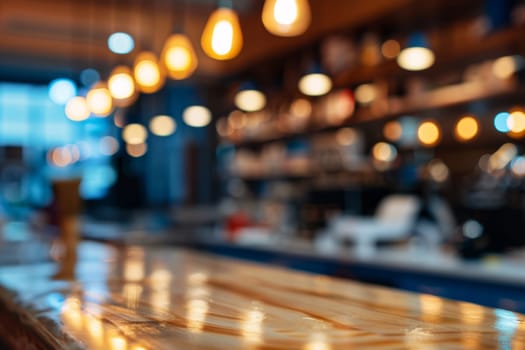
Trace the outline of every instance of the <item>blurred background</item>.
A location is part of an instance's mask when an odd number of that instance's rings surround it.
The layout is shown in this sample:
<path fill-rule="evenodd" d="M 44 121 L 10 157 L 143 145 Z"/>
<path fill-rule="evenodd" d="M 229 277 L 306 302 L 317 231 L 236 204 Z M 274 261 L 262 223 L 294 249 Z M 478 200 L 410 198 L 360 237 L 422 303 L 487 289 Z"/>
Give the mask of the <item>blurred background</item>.
<path fill-rule="evenodd" d="M 46 258 L 49 250 L 32 250 L 27 242 L 38 243 L 56 238 L 58 199 L 52 185 L 75 180 L 69 196 L 81 199 L 80 233 L 84 238 L 115 242 L 192 244 L 203 249 L 260 260 L 279 258 L 290 266 L 448 296 L 466 298 L 485 283 L 477 302 L 525 310 L 525 298 L 519 290 L 525 282 L 525 147 L 525 0 L 375 0 L 371 1 L 347 0 L 108 0 L 67 1 L 8 0 L 0 3 L 0 178 L 1 250 L 20 249 L 3 259 Z M 345 266 L 324 265 L 317 258 L 329 256 Z"/>

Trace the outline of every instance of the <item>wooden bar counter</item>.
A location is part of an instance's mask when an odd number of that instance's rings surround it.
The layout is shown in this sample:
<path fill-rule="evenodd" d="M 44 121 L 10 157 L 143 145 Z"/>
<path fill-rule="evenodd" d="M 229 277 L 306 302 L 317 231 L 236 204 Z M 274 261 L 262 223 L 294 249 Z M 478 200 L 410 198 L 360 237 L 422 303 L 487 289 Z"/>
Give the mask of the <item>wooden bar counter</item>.
<path fill-rule="evenodd" d="M 76 280 L 69 282 L 50 279 L 58 267 L 49 263 L 0 267 L 0 336 L 7 345 L 17 349 L 99 349 L 122 350 L 197 349 L 294 349 L 317 350 L 342 349 L 525 349 L 525 316 L 501 309 L 491 309 L 472 304 L 447 300 L 430 295 L 409 293 L 321 276 L 249 263 L 183 249 L 143 247 L 116 248 L 96 243 L 81 243 Z"/>

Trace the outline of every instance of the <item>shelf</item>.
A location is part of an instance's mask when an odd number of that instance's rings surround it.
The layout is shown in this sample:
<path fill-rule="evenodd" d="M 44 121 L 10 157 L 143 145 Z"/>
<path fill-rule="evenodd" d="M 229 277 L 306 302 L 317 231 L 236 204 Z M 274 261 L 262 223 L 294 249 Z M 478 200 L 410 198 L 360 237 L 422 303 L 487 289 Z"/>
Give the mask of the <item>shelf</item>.
<path fill-rule="evenodd" d="M 439 35 L 440 38 L 445 37 L 446 39 L 436 44 L 433 48 L 436 55 L 436 64 L 428 70 L 416 72 L 411 72 L 401 69 L 394 60 L 387 61 L 375 66 L 366 66 L 362 65 L 348 70 L 333 79 L 336 87 L 345 87 L 386 77 L 390 77 L 394 76 L 399 77 L 415 75 L 421 76 L 436 75 L 455 67 L 464 67 L 473 62 L 496 58 L 506 55 L 519 53 L 525 51 L 525 44 L 523 40 L 525 36 L 525 28 L 521 27 L 512 27 L 491 33 L 477 40 L 447 40 L 451 37 L 445 33 Z"/>
<path fill-rule="evenodd" d="M 494 104 L 503 102 L 516 101 L 520 102 L 525 94 L 525 86 L 519 86 L 515 80 L 507 80 L 505 81 L 500 81 L 500 86 L 481 82 L 477 83 L 469 82 L 438 88 L 428 92 L 422 93 L 416 98 L 410 97 L 399 99 L 388 99 L 389 111 L 382 113 L 375 113 L 369 108 L 361 108 L 345 123 L 335 126 L 311 127 L 299 133 L 279 135 L 268 139 L 260 140 L 246 140 L 239 142 L 233 144 L 237 147 L 257 147 L 266 144 L 279 141 L 286 141 L 302 137 L 336 130 L 342 127 L 358 125 L 362 123 L 394 118 L 400 116 L 420 113 L 432 110 L 441 110 L 451 108 L 458 108 L 475 102 L 482 101 Z"/>

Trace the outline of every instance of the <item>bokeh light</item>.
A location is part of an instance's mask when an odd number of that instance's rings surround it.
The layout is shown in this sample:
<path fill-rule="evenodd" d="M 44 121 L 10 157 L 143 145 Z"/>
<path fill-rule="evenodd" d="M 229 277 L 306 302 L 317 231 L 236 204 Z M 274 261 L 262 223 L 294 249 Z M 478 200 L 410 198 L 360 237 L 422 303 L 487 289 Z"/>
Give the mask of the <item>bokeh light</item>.
<path fill-rule="evenodd" d="M 141 143 L 137 144 L 126 144 L 126 153 L 132 157 L 137 158 L 141 157 L 146 154 L 148 148 L 146 143 Z"/>
<path fill-rule="evenodd" d="M 327 75 L 319 73 L 315 73 L 311 74 L 304 75 L 300 80 L 298 86 L 300 91 L 304 94 L 308 96 L 319 96 L 324 95 L 330 91 L 332 87 L 332 83 L 331 79 Z"/>
<path fill-rule="evenodd" d="M 161 59 L 170 77 L 173 79 L 179 80 L 187 78 L 195 71 L 198 65 L 198 60 L 190 40 L 185 34 L 177 33 L 178 34 L 173 34 L 167 39 L 161 54 Z"/>
<path fill-rule="evenodd" d="M 391 39 L 384 42 L 381 47 L 381 51 L 384 57 L 388 59 L 392 59 L 396 58 L 399 54 L 401 50 L 401 48 L 399 42 L 395 40 Z"/>
<path fill-rule="evenodd" d="M 264 108 L 266 104 L 266 99 L 265 95 L 261 92 L 257 90 L 241 90 L 236 94 L 235 99 L 235 103 L 236 107 L 244 111 L 251 112 L 258 111 Z"/>
<path fill-rule="evenodd" d="M 123 129 L 122 134 L 123 139 L 127 144 L 131 144 L 133 145 L 145 143 L 147 136 L 147 130 L 142 124 L 133 123 L 128 125 Z"/>
<path fill-rule="evenodd" d="M 518 134 L 524 132 L 525 130 L 525 113 L 521 110 L 515 110 L 517 111 L 512 111 L 507 119 L 507 126 L 510 132 Z"/>
<path fill-rule="evenodd" d="M 80 96 L 78 96 L 70 99 L 67 103 L 65 109 L 65 113 L 67 118 L 73 121 L 82 121 L 88 118 L 90 114 L 90 111 L 85 98 Z"/>
<path fill-rule="evenodd" d="M 209 17 L 202 34 L 201 39 L 201 46 L 205 53 L 210 57 L 219 60 L 227 60 L 236 57 L 241 51 L 243 44 L 243 36 L 237 13 L 233 10 L 229 8 L 219 7 Z"/>
<path fill-rule="evenodd" d="M 55 103 L 59 105 L 64 105 L 72 98 L 77 95 L 77 88 L 75 84 L 72 80 L 64 78 L 60 78 L 54 80 L 50 82 L 48 90 L 48 94 L 51 100 Z"/>
<path fill-rule="evenodd" d="M 211 121 L 212 117 L 211 113 L 207 107 L 201 106 L 190 106 L 184 110 L 183 115 L 183 119 L 186 124 L 193 127 L 203 127 L 208 125 Z"/>
<path fill-rule="evenodd" d="M 356 142 L 357 140 L 357 134 L 355 130 L 351 128 L 343 128 L 339 130 L 338 130 L 335 137 L 336 137 L 336 141 L 339 145 L 343 146 L 347 146 L 352 144 Z"/>
<path fill-rule="evenodd" d="M 382 162 L 391 162 L 395 160 L 397 156 L 397 152 L 396 148 L 392 145 L 388 143 L 384 142 L 380 142 L 376 144 L 375 144 L 372 149 L 372 155 L 375 160 Z"/>
<path fill-rule="evenodd" d="M 86 102 L 88 106 L 90 111 L 95 115 L 100 117 L 104 117 L 108 116 L 111 112 L 113 108 L 113 102 L 112 97 L 109 91 L 106 87 L 105 84 L 99 83 L 92 88 L 86 95 Z"/>
<path fill-rule="evenodd" d="M 387 123 L 386 123 L 383 129 L 383 134 L 386 139 L 390 141 L 395 142 L 400 140 L 403 134 L 403 128 L 400 122 L 398 121 L 391 121 Z"/>
<path fill-rule="evenodd" d="M 164 85 L 165 77 L 158 63 L 158 59 L 153 52 L 145 51 L 147 52 L 142 52 L 136 57 L 133 70 L 134 77 L 140 91 L 144 93 L 153 93 L 159 90 Z"/>
<path fill-rule="evenodd" d="M 355 89 L 355 97 L 356 99 L 359 103 L 364 105 L 369 104 L 375 100 L 377 96 L 377 90 L 374 84 L 362 84 Z"/>
<path fill-rule="evenodd" d="M 438 159 L 433 159 L 428 165 L 428 171 L 431 179 L 436 182 L 441 183 L 445 182 L 449 177 L 449 169 L 445 163 L 442 160 Z"/>
<path fill-rule="evenodd" d="M 418 139 L 421 144 L 425 146 L 432 146 L 436 145 L 439 141 L 441 136 L 440 128 L 435 122 L 431 121 L 426 121 L 421 124 L 418 129 L 417 132 Z"/>
<path fill-rule="evenodd" d="M 303 118 L 309 117 L 311 115 L 312 111 L 312 105 L 310 101 L 306 99 L 302 98 L 300 98 L 293 101 L 290 107 L 290 112 L 293 116 Z"/>
<path fill-rule="evenodd" d="M 311 14 L 310 7 L 307 0 L 266 0 L 262 12 L 262 21 L 266 29 L 271 33 L 275 35 L 288 37 L 300 35 L 306 31 L 311 21 Z"/>
<path fill-rule="evenodd" d="M 476 118 L 469 116 L 465 116 L 458 121 L 455 127 L 455 136 L 457 140 L 465 142 L 471 140 L 476 137 L 479 131 L 479 124 Z"/>
<path fill-rule="evenodd" d="M 501 79 L 507 79 L 511 77 L 516 71 L 522 67 L 523 63 L 523 58 L 520 56 L 505 56 L 499 58 L 495 60 L 492 66 L 492 71 L 495 76 Z"/>
<path fill-rule="evenodd" d="M 430 49 L 423 47 L 411 47 L 403 49 L 397 58 L 397 61 L 400 67 L 406 70 L 413 71 L 417 71 L 424 70 L 432 66 L 435 60 L 434 53 Z"/>
<path fill-rule="evenodd" d="M 97 70 L 96 70 L 92 68 L 83 69 L 80 75 L 80 79 L 81 83 L 85 86 L 90 86 L 94 84 L 100 80 L 100 75 Z"/>
<path fill-rule="evenodd" d="M 119 149 L 119 144 L 116 138 L 111 136 L 105 136 L 101 138 L 100 143 L 100 152 L 102 155 L 111 156 L 117 153 Z"/>
<path fill-rule="evenodd" d="M 167 136 L 171 135 L 175 132 L 176 128 L 176 124 L 175 120 L 171 117 L 167 115 L 159 115 L 152 118 L 149 124 L 150 131 L 155 135 L 160 136 Z"/>
<path fill-rule="evenodd" d="M 510 131 L 510 129 L 508 126 L 508 122 L 510 115 L 510 113 L 506 112 L 500 112 L 495 116 L 494 121 L 494 126 L 496 130 L 502 133 L 506 133 Z"/>
<path fill-rule="evenodd" d="M 511 170 L 514 175 L 518 177 L 524 177 L 525 175 L 525 157 L 523 156 L 519 156 L 515 158 L 514 158 L 512 162 L 511 163 Z"/>
<path fill-rule="evenodd" d="M 116 32 L 112 34 L 108 37 L 107 45 L 110 51 L 117 54 L 127 54 L 131 52 L 134 48 L 134 42 L 133 38 L 130 34 L 122 32 Z"/>

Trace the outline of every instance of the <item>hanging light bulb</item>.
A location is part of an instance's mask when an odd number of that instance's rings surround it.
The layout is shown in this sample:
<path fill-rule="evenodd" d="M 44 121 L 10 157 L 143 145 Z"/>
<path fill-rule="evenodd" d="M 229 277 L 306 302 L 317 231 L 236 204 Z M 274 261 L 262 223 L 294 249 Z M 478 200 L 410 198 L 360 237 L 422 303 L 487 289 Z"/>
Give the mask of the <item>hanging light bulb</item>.
<path fill-rule="evenodd" d="M 182 34 L 172 34 L 167 40 L 161 54 L 161 61 L 164 66 L 165 67 L 170 78 L 180 80 L 187 78 L 194 72 L 197 67 L 198 63 L 197 57 L 190 41 L 186 35 Z"/>
<path fill-rule="evenodd" d="M 301 35 L 306 31 L 311 21 L 311 12 L 308 0 L 266 0 L 262 13 L 262 20 L 265 27 L 269 32 L 275 35 L 288 37 Z"/>
<path fill-rule="evenodd" d="M 433 65 L 435 61 L 435 56 L 433 52 L 429 47 L 425 36 L 421 33 L 416 33 L 409 38 L 407 47 L 401 51 L 397 58 L 397 62 L 400 67 L 406 70 L 415 71 L 425 70 Z"/>
<path fill-rule="evenodd" d="M 258 111 L 262 109 L 266 106 L 266 98 L 264 94 L 256 88 L 253 83 L 248 82 L 242 84 L 239 90 L 235 96 L 234 100 L 236 107 L 246 112 L 253 112 Z"/>
<path fill-rule="evenodd" d="M 146 51 L 139 54 L 135 60 L 133 72 L 134 73 L 134 77 L 140 91 L 144 93 L 153 93 L 159 90 L 163 85 L 165 81 L 165 77 L 162 70 L 154 53 Z"/>
<path fill-rule="evenodd" d="M 321 67 L 313 66 L 306 75 L 301 78 L 298 84 L 299 90 L 304 94 L 308 96 L 320 96 L 324 95 L 329 92 L 332 88 L 332 81 L 330 77 L 322 72 Z"/>
<path fill-rule="evenodd" d="M 113 108 L 113 104 L 112 97 L 105 83 L 97 83 L 89 91 L 86 96 L 86 101 L 90 111 L 95 115 L 100 117 L 104 117 L 108 116 L 111 112 Z"/>
<path fill-rule="evenodd" d="M 136 89 L 131 70 L 125 66 L 118 66 L 114 68 L 108 80 L 108 88 L 116 106 L 123 107 L 129 106 L 133 101 L 136 96 Z"/>
<path fill-rule="evenodd" d="M 210 57 L 219 60 L 225 60 L 234 58 L 240 53 L 243 43 L 243 39 L 238 17 L 236 13 L 231 7 L 231 3 L 229 0 L 227 6 L 219 7 L 210 15 L 203 32 L 201 39 L 201 45 L 205 53 Z"/>
<path fill-rule="evenodd" d="M 75 121 L 81 121 L 86 119 L 89 117 L 90 111 L 85 98 L 81 96 L 77 96 L 70 99 L 66 104 L 65 113 L 68 119 Z"/>

